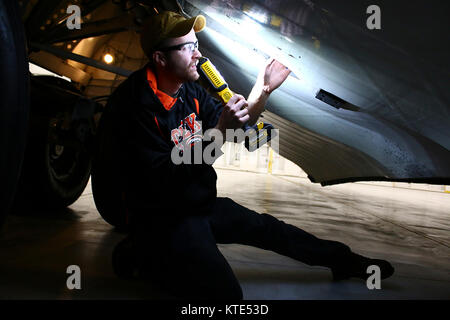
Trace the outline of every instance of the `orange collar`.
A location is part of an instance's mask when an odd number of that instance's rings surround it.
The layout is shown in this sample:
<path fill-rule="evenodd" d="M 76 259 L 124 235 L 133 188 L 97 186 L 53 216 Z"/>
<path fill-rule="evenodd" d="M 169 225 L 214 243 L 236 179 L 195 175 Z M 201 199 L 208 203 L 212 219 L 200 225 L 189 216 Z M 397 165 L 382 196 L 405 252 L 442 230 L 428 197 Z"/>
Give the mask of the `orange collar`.
<path fill-rule="evenodd" d="M 148 66 L 147 69 L 147 78 L 149 85 L 156 95 L 162 104 L 165 109 L 169 111 L 175 103 L 177 100 L 177 98 L 174 98 L 167 94 L 157 89 L 157 82 L 156 77 L 152 70 Z"/>

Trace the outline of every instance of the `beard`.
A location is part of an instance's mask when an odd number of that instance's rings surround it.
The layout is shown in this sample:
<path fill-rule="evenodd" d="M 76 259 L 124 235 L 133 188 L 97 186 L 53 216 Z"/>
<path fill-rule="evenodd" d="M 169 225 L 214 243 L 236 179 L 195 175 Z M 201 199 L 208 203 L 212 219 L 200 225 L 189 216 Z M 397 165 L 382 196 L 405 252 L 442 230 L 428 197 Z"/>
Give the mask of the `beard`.
<path fill-rule="evenodd" d="M 184 65 L 183 65 L 178 61 L 172 64 L 169 64 L 169 72 L 173 74 L 174 78 L 176 78 L 177 81 L 182 83 L 186 82 L 197 81 L 200 76 L 197 70 L 196 63 L 197 62 L 191 62 L 188 66 Z"/>
<path fill-rule="evenodd" d="M 195 71 L 191 73 L 189 79 L 190 77 L 190 81 L 194 81 L 198 80 L 200 76 L 197 70 L 195 70 Z"/>
<path fill-rule="evenodd" d="M 180 72 L 179 75 L 180 79 L 184 81 L 182 82 L 196 81 L 199 77 L 200 76 L 198 72 L 196 66 L 194 70 L 193 65 L 192 63 L 184 72 Z"/>

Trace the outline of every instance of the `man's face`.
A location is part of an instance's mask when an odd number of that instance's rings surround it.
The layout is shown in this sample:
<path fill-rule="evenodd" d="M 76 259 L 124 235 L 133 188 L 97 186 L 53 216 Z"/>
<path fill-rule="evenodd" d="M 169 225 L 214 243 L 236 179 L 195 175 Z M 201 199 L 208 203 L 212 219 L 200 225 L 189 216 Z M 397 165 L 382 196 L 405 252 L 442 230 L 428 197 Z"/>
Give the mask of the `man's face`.
<path fill-rule="evenodd" d="M 168 61 L 167 66 L 168 71 L 172 73 L 176 80 L 181 82 L 194 81 L 198 79 L 199 75 L 197 71 L 197 67 L 198 60 L 201 56 L 201 53 L 196 49 L 192 52 L 188 45 L 181 47 L 181 50 L 171 50 L 166 52 L 166 56 Z M 185 43 L 190 42 L 194 42 L 194 43 L 198 41 L 196 36 L 194 30 L 190 30 L 192 31 L 186 35 L 182 37 L 171 39 L 168 46 L 174 46 Z"/>

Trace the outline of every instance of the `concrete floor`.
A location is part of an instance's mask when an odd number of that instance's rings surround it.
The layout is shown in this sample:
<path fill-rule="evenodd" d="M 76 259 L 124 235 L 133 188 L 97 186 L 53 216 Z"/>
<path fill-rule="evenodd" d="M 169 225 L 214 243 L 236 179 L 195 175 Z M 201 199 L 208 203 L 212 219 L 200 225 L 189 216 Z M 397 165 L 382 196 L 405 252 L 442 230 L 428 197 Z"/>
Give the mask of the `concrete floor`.
<path fill-rule="evenodd" d="M 356 252 L 376 258 L 382 258 L 391 261 L 396 269 L 394 276 L 381 282 L 381 290 L 369 290 L 364 282 L 356 279 L 336 283 L 331 281 L 331 274 L 327 268 L 311 267 L 271 252 L 241 245 L 220 245 L 221 250 L 230 263 L 242 285 L 245 299 L 450 299 L 450 194 L 357 184 L 349 184 L 327 187 L 311 184 L 307 179 L 218 169 L 218 191 L 220 196 L 227 196 L 244 205 L 259 212 L 266 212 L 297 226 L 322 238 L 338 240 L 347 244 Z M 147 284 L 119 279 L 113 274 L 110 262 L 112 249 L 124 236 L 101 219 L 94 204 L 89 184 L 80 199 L 67 209 L 60 212 L 32 214 L 25 216 L 9 216 L 0 236 L 0 299 L 151 299 L 164 297 Z M 81 290 L 69 290 L 66 285 L 67 269 L 71 265 L 79 265 L 81 272 Z"/>

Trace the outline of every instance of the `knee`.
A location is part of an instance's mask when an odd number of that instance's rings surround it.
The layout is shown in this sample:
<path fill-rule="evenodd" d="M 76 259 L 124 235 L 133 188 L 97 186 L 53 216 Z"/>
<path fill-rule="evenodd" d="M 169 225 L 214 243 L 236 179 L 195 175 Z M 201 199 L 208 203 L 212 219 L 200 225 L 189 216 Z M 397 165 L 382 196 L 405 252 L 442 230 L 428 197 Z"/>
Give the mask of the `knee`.
<path fill-rule="evenodd" d="M 225 197 L 217 197 L 215 204 L 217 209 L 217 207 L 224 208 L 231 208 L 235 206 L 237 204 L 231 198 Z"/>

